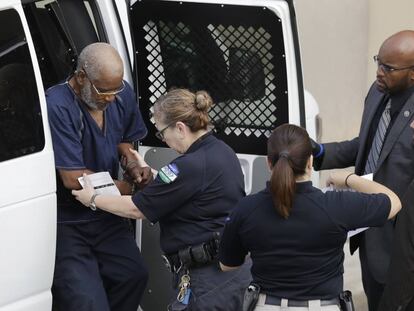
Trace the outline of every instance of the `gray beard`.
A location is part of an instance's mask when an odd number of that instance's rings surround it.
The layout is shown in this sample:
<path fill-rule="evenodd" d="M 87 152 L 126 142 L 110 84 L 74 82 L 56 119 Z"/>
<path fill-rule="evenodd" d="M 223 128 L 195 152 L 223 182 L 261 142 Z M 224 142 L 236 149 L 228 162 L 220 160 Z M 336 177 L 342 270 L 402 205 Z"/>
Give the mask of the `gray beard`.
<path fill-rule="evenodd" d="M 92 87 L 90 84 L 87 86 L 81 87 L 80 92 L 80 97 L 83 102 L 92 110 L 98 110 L 98 107 L 96 103 L 92 98 Z"/>

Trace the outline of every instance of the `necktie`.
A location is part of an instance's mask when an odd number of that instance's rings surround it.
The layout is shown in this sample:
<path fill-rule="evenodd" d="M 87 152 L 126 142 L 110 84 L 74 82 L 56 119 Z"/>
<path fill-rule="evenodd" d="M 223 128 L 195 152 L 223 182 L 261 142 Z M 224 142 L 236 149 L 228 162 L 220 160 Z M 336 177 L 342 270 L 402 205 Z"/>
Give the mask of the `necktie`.
<path fill-rule="evenodd" d="M 390 110 L 391 106 L 391 100 L 389 100 L 381 116 L 372 144 L 371 149 L 369 153 L 365 167 L 364 174 L 374 173 L 376 168 L 377 162 L 379 158 L 381 150 L 382 149 L 387 130 L 391 120 Z"/>

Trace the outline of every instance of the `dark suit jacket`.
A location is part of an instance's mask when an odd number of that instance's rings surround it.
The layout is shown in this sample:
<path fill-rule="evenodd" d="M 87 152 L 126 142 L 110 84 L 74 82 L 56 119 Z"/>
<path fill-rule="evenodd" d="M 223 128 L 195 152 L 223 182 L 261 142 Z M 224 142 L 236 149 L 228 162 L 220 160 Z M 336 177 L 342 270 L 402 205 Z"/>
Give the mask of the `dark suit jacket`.
<path fill-rule="evenodd" d="M 414 178 L 414 156 L 413 133 L 410 124 L 414 117 L 414 95 L 411 95 L 400 111 L 386 137 L 378 162 L 374 180 L 390 188 L 401 198 L 404 194 L 409 184 Z M 366 96 L 359 136 L 350 141 L 324 144 L 325 154 L 322 161 L 319 165 L 319 169 L 343 168 L 355 165 L 355 174 L 363 175 L 365 163 L 364 155 L 370 147 L 366 143 L 372 120 L 378 107 L 383 100 L 384 94 L 378 91 L 374 83 Z M 394 225 L 394 221 L 390 220 L 382 227 L 368 229 L 365 233 L 365 249 L 370 272 L 377 281 L 385 284 L 386 273 L 389 265 Z M 351 253 L 359 246 L 356 236 L 351 242 Z M 318 169 L 317 164 L 314 169 Z"/>
<path fill-rule="evenodd" d="M 391 261 L 388 273 L 385 289 L 379 306 L 378 311 L 395 311 L 399 310 L 412 311 L 414 310 L 414 225 L 414 182 L 412 182 L 402 200 L 404 208 L 399 214 L 397 219 L 392 251 Z"/>

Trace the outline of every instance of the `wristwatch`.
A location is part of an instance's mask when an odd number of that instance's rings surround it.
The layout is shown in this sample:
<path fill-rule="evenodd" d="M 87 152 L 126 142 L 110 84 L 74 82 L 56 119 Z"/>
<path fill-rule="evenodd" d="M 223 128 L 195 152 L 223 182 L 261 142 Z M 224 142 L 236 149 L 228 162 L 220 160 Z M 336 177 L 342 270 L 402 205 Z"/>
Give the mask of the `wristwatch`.
<path fill-rule="evenodd" d="M 91 198 L 88 206 L 91 210 L 95 211 L 97 210 L 97 206 L 96 205 L 95 200 L 98 195 L 99 194 L 94 193 L 96 194 L 93 194 Z"/>

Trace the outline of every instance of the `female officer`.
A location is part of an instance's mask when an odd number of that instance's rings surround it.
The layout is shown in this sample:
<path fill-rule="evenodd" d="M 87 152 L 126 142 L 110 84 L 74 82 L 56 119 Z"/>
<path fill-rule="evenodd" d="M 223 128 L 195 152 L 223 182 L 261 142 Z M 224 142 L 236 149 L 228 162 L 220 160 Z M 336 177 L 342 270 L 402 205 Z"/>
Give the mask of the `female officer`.
<path fill-rule="evenodd" d="M 248 285 L 251 279 L 248 265 L 244 265 L 241 270 L 228 275 L 219 271 L 217 258 L 218 238 L 222 231 L 225 221 L 233 207 L 244 195 L 244 179 L 238 159 L 233 150 L 223 142 L 215 138 L 209 128 L 208 111 L 212 104 L 211 98 L 204 90 L 195 93 L 182 89 L 175 89 L 160 98 L 154 105 L 154 121 L 158 130 L 156 136 L 182 155 L 169 164 L 160 169 L 155 180 L 142 191 L 132 196 L 118 197 L 94 194 L 93 189 L 89 186 L 82 190 L 73 192 L 77 199 L 87 206 L 92 204 L 101 209 L 122 216 L 131 218 L 148 219 L 153 223 L 159 221 L 161 232 L 160 240 L 162 249 L 165 254 L 178 281 L 173 285 L 177 290 L 176 299 L 170 306 L 171 310 L 202 310 L 211 311 L 218 310 L 241 310 L 243 291 Z M 143 161 L 136 152 L 137 161 Z"/>
<path fill-rule="evenodd" d="M 343 247 L 349 230 L 371 226 L 381 226 L 390 218 L 394 217 L 401 207 L 398 197 L 389 189 L 379 184 L 345 172 L 332 174 L 328 181 L 337 188 L 347 186 L 359 192 L 343 191 L 329 191 L 325 193 L 313 187 L 310 180 L 312 164 L 311 145 L 307 132 L 300 127 L 286 124 L 275 129 L 268 140 L 268 164 L 272 171 L 271 178 L 266 189 L 257 194 L 249 196 L 241 200 L 227 221 L 220 245 L 219 260 L 223 270 L 230 270 L 242 264 L 247 253 L 250 252 L 253 264 L 252 269 L 253 282 L 261 288 L 256 310 L 283 310 L 292 308 L 296 310 L 339 310 L 338 298 L 343 289 Z"/>

